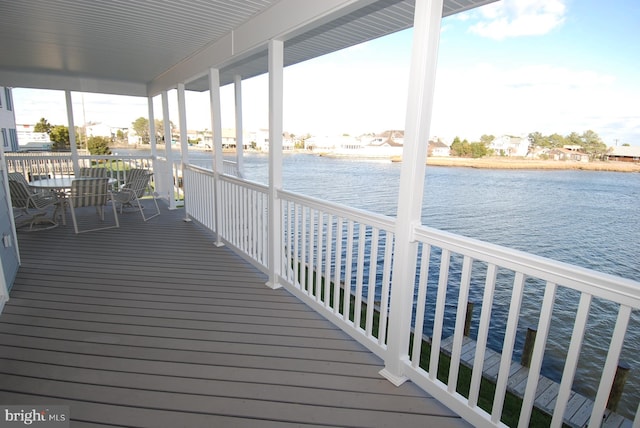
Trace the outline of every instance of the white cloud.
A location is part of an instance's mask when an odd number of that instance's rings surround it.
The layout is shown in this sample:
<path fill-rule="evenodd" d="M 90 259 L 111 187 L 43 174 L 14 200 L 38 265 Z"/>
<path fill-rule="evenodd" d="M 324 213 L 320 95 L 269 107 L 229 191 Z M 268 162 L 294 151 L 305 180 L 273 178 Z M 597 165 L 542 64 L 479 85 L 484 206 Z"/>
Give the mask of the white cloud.
<path fill-rule="evenodd" d="M 486 6 L 480 9 L 481 15 L 480 22 L 470 27 L 470 31 L 492 39 L 500 40 L 511 37 L 538 35 L 546 34 L 564 23 L 566 7 L 563 0 L 503 0 Z"/>

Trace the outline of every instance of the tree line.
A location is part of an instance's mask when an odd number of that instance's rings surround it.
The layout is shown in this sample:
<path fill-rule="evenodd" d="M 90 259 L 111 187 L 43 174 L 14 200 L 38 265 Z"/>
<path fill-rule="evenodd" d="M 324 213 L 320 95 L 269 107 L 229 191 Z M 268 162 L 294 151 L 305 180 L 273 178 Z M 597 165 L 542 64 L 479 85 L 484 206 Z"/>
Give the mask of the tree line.
<path fill-rule="evenodd" d="M 562 148 L 567 145 L 577 146 L 581 147 L 582 152 L 589 155 L 590 159 L 595 159 L 600 158 L 608 152 L 608 148 L 597 133 L 591 130 L 588 130 L 580 134 L 573 132 L 565 136 L 556 133 L 548 135 L 544 135 L 539 132 L 535 132 L 529 133 L 527 137 L 529 144 L 529 153 L 533 153 L 536 149 L 547 149 Z M 472 142 L 455 137 L 450 147 L 452 156 L 478 158 L 495 154 L 490 148 L 491 143 L 496 139 L 493 135 L 484 134 L 480 137 L 480 141 Z"/>
<path fill-rule="evenodd" d="M 51 151 L 66 151 L 70 150 L 70 139 L 68 126 L 62 125 L 51 125 L 45 118 L 41 118 L 39 122 L 34 127 L 34 132 L 47 133 L 52 144 Z M 86 147 L 90 154 L 97 155 L 110 155 L 111 151 L 109 147 L 112 139 L 102 136 L 91 136 L 87 138 L 82 127 L 75 127 L 75 132 L 78 137 L 78 141 L 85 141 Z M 124 133 L 123 135 L 118 138 L 125 138 Z"/>

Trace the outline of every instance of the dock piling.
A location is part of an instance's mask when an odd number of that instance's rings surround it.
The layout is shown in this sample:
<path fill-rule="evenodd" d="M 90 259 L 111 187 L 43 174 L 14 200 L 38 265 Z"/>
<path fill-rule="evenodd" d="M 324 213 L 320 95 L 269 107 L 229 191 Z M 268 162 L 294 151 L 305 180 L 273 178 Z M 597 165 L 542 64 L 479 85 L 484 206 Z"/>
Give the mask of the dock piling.
<path fill-rule="evenodd" d="M 531 360 L 535 341 L 537 333 L 536 329 L 529 327 L 527 330 L 525 341 L 521 358 L 521 365 L 528 368 L 530 367 Z"/>
<path fill-rule="evenodd" d="M 610 393 L 607 404 L 607 408 L 613 412 L 617 411 L 617 407 L 621 398 L 624 387 L 629 373 L 630 367 L 628 363 L 624 361 L 619 361 L 614 380 Z"/>

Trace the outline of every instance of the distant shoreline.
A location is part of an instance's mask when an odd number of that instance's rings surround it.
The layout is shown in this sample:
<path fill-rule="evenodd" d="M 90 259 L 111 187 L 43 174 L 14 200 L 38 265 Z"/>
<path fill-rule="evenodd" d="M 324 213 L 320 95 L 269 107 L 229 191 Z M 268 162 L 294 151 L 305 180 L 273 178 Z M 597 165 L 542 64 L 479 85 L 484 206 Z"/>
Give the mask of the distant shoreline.
<path fill-rule="evenodd" d="M 463 167 L 489 169 L 525 169 L 548 170 L 579 170 L 598 171 L 621 172 L 640 172 L 640 163 L 613 161 L 600 161 L 586 162 L 543 160 L 534 160 L 499 158 L 482 158 L 478 159 L 466 158 L 444 157 L 427 157 L 427 165 L 432 166 Z"/>
<path fill-rule="evenodd" d="M 580 162 L 572 161 L 536 160 L 517 158 L 500 157 L 478 158 L 440 157 L 432 156 L 427 158 L 427 165 L 432 166 L 477 168 L 482 169 L 502 169 L 559 170 L 575 170 L 621 172 L 633 172 L 640 173 L 640 163 L 635 162 L 605 161 Z M 402 162 L 401 157 L 361 157 L 353 155 L 347 156 L 337 156 L 327 153 L 312 152 L 304 150 L 295 150 L 285 153 L 297 153 L 342 159 L 363 160 L 387 160 L 393 162 Z M 235 149 L 224 149 L 224 154 L 235 153 Z M 258 152 L 251 150 L 245 150 L 250 153 L 268 154 L 265 152 Z"/>

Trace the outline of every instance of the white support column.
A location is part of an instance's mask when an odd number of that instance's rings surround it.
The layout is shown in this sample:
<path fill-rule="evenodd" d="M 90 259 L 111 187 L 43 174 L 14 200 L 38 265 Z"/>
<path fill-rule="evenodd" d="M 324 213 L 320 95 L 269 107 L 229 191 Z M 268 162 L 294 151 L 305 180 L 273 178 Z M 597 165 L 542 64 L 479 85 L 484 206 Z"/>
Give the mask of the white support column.
<path fill-rule="evenodd" d="M 242 118 L 243 120 L 242 109 L 242 79 L 240 75 L 234 76 L 235 112 L 236 142 L 236 159 L 238 172 L 241 178 L 244 176 L 243 156 L 243 125 Z"/>
<path fill-rule="evenodd" d="M 72 98 L 71 91 L 65 89 L 65 95 L 67 111 L 68 125 L 70 148 L 71 150 L 73 167 L 75 176 L 79 176 L 79 159 L 77 146 L 75 129 L 73 113 Z"/>
<path fill-rule="evenodd" d="M 153 170 L 155 177 L 159 177 L 159 174 L 157 174 L 157 147 L 156 134 L 154 113 L 153 102 L 153 97 L 149 96 L 148 99 L 148 109 L 149 131 L 149 140 L 151 155 L 152 170 Z M 155 187 L 154 192 L 158 193 L 158 182 L 154 180 Z"/>
<path fill-rule="evenodd" d="M 179 114 L 180 140 L 181 154 L 181 159 L 183 164 L 188 164 L 188 144 L 187 121 L 186 110 L 185 87 L 184 83 L 179 83 L 177 86 L 178 110 Z"/>
<path fill-rule="evenodd" d="M 424 187 L 424 177 L 435 84 L 437 58 L 443 0 L 416 0 L 413 42 L 403 153 L 400 180 L 396 227 L 396 240 L 394 250 L 393 275 L 389 322 L 388 346 L 384 369 L 380 373 L 393 383 L 400 386 L 406 379 L 403 367 L 408 360 L 409 341 L 417 252 L 417 245 L 413 238 L 414 228 L 421 223 L 422 198 Z"/>
<path fill-rule="evenodd" d="M 213 141 L 213 167 L 215 178 L 215 218 L 216 238 L 215 245 L 219 247 L 224 245 L 222 238 L 222 184 L 219 176 L 223 173 L 223 152 L 222 141 L 221 110 L 220 78 L 218 69 L 210 68 L 209 73 L 210 103 L 211 119 L 211 125 Z"/>
<path fill-rule="evenodd" d="M 269 97 L 269 226 L 268 230 L 269 248 L 268 260 L 269 274 L 268 286 L 275 289 L 281 287 L 279 279 L 282 263 L 282 229 L 281 206 L 276 192 L 282 188 L 282 147 L 283 117 L 283 79 L 284 55 L 283 42 L 279 40 L 270 40 L 268 47 Z"/>
<path fill-rule="evenodd" d="M 178 183 L 174 183 L 173 166 L 173 160 L 171 144 L 172 135 L 171 131 L 169 113 L 168 91 L 162 91 L 163 128 L 165 147 L 165 154 L 167 163 L 166 179 L 167 186 L 166 190 L 169 203 L 169 209 L 176 209 L 175 192 L 174 186 Z"/>
<path fill-rule="evenodd" d="M 155 122 L 153 101 L 153 97 L 148 97 L 148 103 L 149 137 L 149 141 L 152 159 L 155 161 L 157 154 L 157 144 Z"/>
<path fill-rule="evenodd" d="M 186 109 L 185 87 L 184 83 L 179 83 L 177 87 L 178 108 L 179 116 L 180 137 L 181 157 L 181 163 L 180 170 L 182 173 L 182 185 L 184 188 L 184 171 L 189 162 L 188 155 L 188 141 Z M 190 221 L 187 213 L 186 206 L 187 202 L 185 193 L 184 201 L 185 215 L 185 221 Z M 178 179 L 178 186 L 180 182 Z"/>

